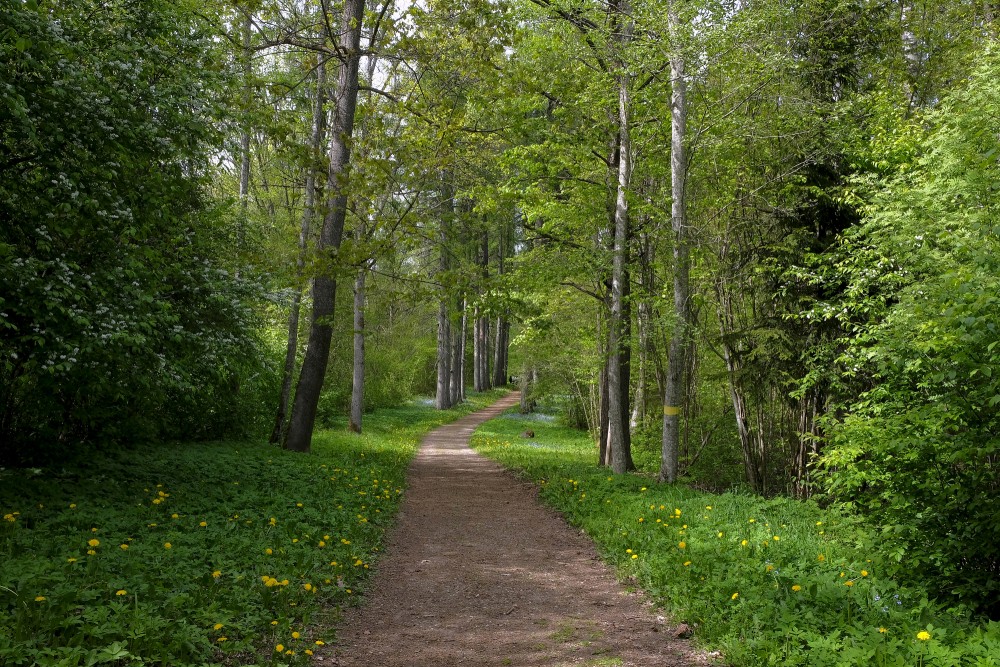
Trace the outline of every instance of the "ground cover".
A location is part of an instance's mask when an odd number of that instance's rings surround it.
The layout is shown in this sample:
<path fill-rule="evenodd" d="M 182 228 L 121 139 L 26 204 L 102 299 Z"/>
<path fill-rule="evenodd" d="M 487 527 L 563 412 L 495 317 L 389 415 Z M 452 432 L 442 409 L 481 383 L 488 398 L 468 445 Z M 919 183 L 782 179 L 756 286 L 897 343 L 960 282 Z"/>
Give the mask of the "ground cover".
<path fill-rule="evenodd" d="M 431 429 L 496 400 L 502 391 L 471 396 L 468 404 L 440 413 L 424 401 L 366 416 L 365 435 L 357 436 L 339 428 L 317 432 L 310 455 L 293 454 L 256 442 L 157 444 L 126 451 L 98 453 L 58 468 L 0 471 L 0 665 L 168 664 L 174 666 L 213 664 L 305 664 L 315 647 L 332 640 L 328 627 L 363 588 L 403 492 L 406 468 L 422 436 Z"/>
<path fill-rule="evenodd" d="M 522 416 L 510 413 L 479 428 L 472 441 L 472 447 L 539 484 L 541 498 L 594 538 L 604 558 L 695 631 L 695 636 L 707 647 L 721 649 L 728 665 L 899 665 L 968 665 L 984 667 L 1000 665 L 1000 623 L 978 622 L 962 610 L 933 602 L 918 582 L 904 582 L 888 573 L 900 569 L 890 554 L 881 553 L 873 533 L 856 520 L 836 510 L 787 499 L 769 499 L 737 494 L 709 494 L 681 486 L 657 485 L 651 477 L 636 475 L 615 476 L 593 464 L 597 454 L 587 434 L 560 426 L 543 415 Z M 530 429 L 535 437 L 522 437 Z"/>

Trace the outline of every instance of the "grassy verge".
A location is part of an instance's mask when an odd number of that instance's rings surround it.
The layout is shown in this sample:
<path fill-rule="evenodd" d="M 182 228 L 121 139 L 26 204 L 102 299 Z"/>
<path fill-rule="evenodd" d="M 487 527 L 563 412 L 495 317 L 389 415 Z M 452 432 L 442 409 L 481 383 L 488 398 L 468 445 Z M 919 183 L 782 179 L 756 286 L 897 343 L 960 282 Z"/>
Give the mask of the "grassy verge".
<path fill-rule="evenodd" d="M 594 465 L 596 452 L 587 434 L 560 427 L 541 416 L 522 417 L 509 413 L 480 427 L 473 439 L 473 447 L 540 484 L 542 498 L 593 537 L 608 562 L 646 591 L 678 619 L 691 624 L 703 645 L 721 649 L 729 665 L 808 665 L 812 667 L 852 665 L 966 665 L 981 667 L 1000 666 L 1000 623 L 978 623 L 962 611 L 934 603 L 918 585 L 904 585 L 885 574 L 892 554 L 882 554 L 865 526 L 835 511 L 787 499 L 764 499 L 735 494 L 711 495 L 680 486 L 657 485 L 651 478 L 633 475 L 615 476 Z M 533 439 L 519 437 L 527 428 L 536 432 Z"/>
<path fill-rule="evenodd" d="M 0 665 L 158 664 L 176 666 L 210 664 L 307 664 L 309 652 L 333 637 L 316 629 L 330 627 L 341 607 L 351 603 L 363 587 L 400 500 L 407 466 L 421 437 L 432 428 L 494 401 L 502 392 L 476 395 L 456 410 L 438 412 L 423 402 L 366 416 L 364 436 L 336 429 L 316 433 L 311 455 L 287 453 L 259 442 L 161 444 L 110 454 L 96 454 L 84 463 L 56 469 L 0 470 Z"/>

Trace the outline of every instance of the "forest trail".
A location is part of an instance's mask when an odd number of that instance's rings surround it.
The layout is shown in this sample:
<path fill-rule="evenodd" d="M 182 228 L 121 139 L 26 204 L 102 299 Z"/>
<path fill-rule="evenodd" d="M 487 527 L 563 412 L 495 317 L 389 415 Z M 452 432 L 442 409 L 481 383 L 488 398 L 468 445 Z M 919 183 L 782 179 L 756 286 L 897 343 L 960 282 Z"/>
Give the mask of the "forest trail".
<path fill-rule="evenodd" d="M 608 567 L 599 561 L 593 542 L 537 501 L 535 486 L 519 481 L 495 463 L 472 451 L 467 444 L 476 426 L 518 403 L 516 391 L 487 408 L 429 433 L 410 467 L 407 489 L 397 524 L 362 607 L 348 610 L 335 645 L 315 657 L 316 664 L 365 667 L 530 666 L 683 666 L 708 663 L 687 641 L 675 638 L 671 627 L 641 595 L 627 592 Z"/>

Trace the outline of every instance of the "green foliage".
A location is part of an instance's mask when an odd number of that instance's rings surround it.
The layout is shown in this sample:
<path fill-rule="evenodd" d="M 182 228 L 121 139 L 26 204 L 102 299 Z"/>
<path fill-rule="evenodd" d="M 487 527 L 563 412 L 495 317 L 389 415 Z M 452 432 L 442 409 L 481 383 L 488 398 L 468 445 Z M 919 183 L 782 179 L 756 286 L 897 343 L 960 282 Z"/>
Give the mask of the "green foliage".
<path fill-rule="evenodd" d="M 254 335 L 255 320 L 247 305 L 256 289 L 219 269 L 223 216 L 203 194 L 210 148 L 218 139 L 213 123 L 221 118 L 217 95 L 224 79 L 219 48 L 207 20 L 198 17 L 186 3 L 72 0 L 58 3 L 5 3 L 0 9 L 0 67 L 5 74 L 0 96 L 0 270 L 0 438 L 6 443 L 2 458 L 38 460 L 80 440 L 134 439 L 160 434 L 194 437 L 219 434 L 232 426 L 254 424 L 254 410 L 234 410 L 244 398 L 257 403 L 268 383 Z"/>
<path fill-rule="evenodd" d="M 904 584 L 890 575 L 892 556 L 880 547 L 879 537 L 847 514 L 788 499 L 766 499 L 730 493 L 715 496 L 680 486 L 658 485 L 640 476 L 615 476 L 593 465 L 594 447 L 587 435 L 555 425 L 538 415 L 530 421 L 509 413 L 480 427 L 473 439 L 474 447 L 540 484 L 542 498 L 591 535 L 606 558 L 621 574 L 643 587 L 678 620 L 694 625 L 696 637 L 708 646 L 721 648 L 728 665 L 761 665 L 995 665 L 1000 645 L 1000 624 L 977 625 L 960 612 L 932 602 L 925 584 Z M 517 437 L 527 426 L 537 434 L 531 441 Z"/>
<path fill-rule="evenodd" d="M 994 377 L 1000 365 L 1000 287 L 998 182 L 997 137 L 1000 133 L 1000 96 L 993 82 L 1000 71 L 1000 54 L 987 50 L 969 83 L 951 96 L 931 118 L 934 128 L 915 167 L 889 183 L 872 205 L 870 218 L 851 240 L 861 251 L 844 262 L 851 285 L 845 311 L 876 305 L 850 342 L 841 363 L 853 374 L 868 374 L 871 388 L 856 400 L 844 402 L 846 417 L 831 424 L 831 443 L 822 460 L 830 498 L 850 501 L 883 524 L 883 539 L 891 545 L 899 570 L 929 582 L 934 590 L 996 613 L 1000 612 L 1000 584 L 995 576 L 1000 566 L 1000 526 L 993 503 L 1000 481 L 1000 378 Z"/>
<path fill-rule="evenodd" d="M 309 664 L 304 651 L 332 638 L 332 623 L 364 586 L 398 504 L 408 463 L 421 436 L 429 429 L 495 400 L 497 392 L 477 395 L 461 409 L 439 412 L 428 406 L 413 405 L 380 412 L 367 419 L 363 437 L 342 430 L 317 432 L 310 455 L 285 452 L 256 442 L 162 445 L 98 456 L 74 466 L 0 471 L 0 580 L 0 663 L 7 665 L 92 665 L 127 660 L 134 664 Z"/>

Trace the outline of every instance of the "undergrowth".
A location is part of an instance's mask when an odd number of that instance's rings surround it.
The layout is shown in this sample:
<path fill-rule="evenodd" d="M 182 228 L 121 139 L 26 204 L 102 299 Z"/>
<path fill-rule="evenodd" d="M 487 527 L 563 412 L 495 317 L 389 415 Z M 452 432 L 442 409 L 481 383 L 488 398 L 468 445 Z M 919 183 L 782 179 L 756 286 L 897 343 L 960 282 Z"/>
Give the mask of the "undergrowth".
<path fill-rule="evenodd" d="M 0 469 L 0 664 L 54 666 L 113 664 L 185 666 L 211 664 L 307 664 L 311 653 L 333 638 L 329 628 L 364 587 L 402 493 L 406 468 L 424 432 L 495 400 L 502 392 L 474 395 L 460 408 L 439 413 L 423 401 L 366 415 L 364 436 L 355 435 L 342 428 L 316 432 L 311 455 L 289 453 L 258 442 L 159 444 L 95 455 L 81 463 L 43 469 Z"/>
<path fill-rule="evenodd" d="M 633 580 L 678 620 L 690 624 L 703 645 L 721 650 L 728 665 L 899 666 L 920 665 L 994 667 L 1000 664 L 1000 623 L 979 622 L 961 608 L 947 608 L 933 600 L 919 583 L 903 583 L 888 573 L 900 567 L 881 551 L 871 531 L 856 519 L 832 509 L 783 498 L 769 499 L 737 494 L 708 494 L 682 486 L 658 485 L 652 478 L 638 475 L 617 476 L 595 465 L 596 451 L 588 435 L 536 417 L 507 414 L 480 427 L 473 439 L 473 447 L 540 484 L 542 498 L 594 539 L 606 560 L 624 577 Z M 520 437 L 529 428 L 535 438 Z"/>

